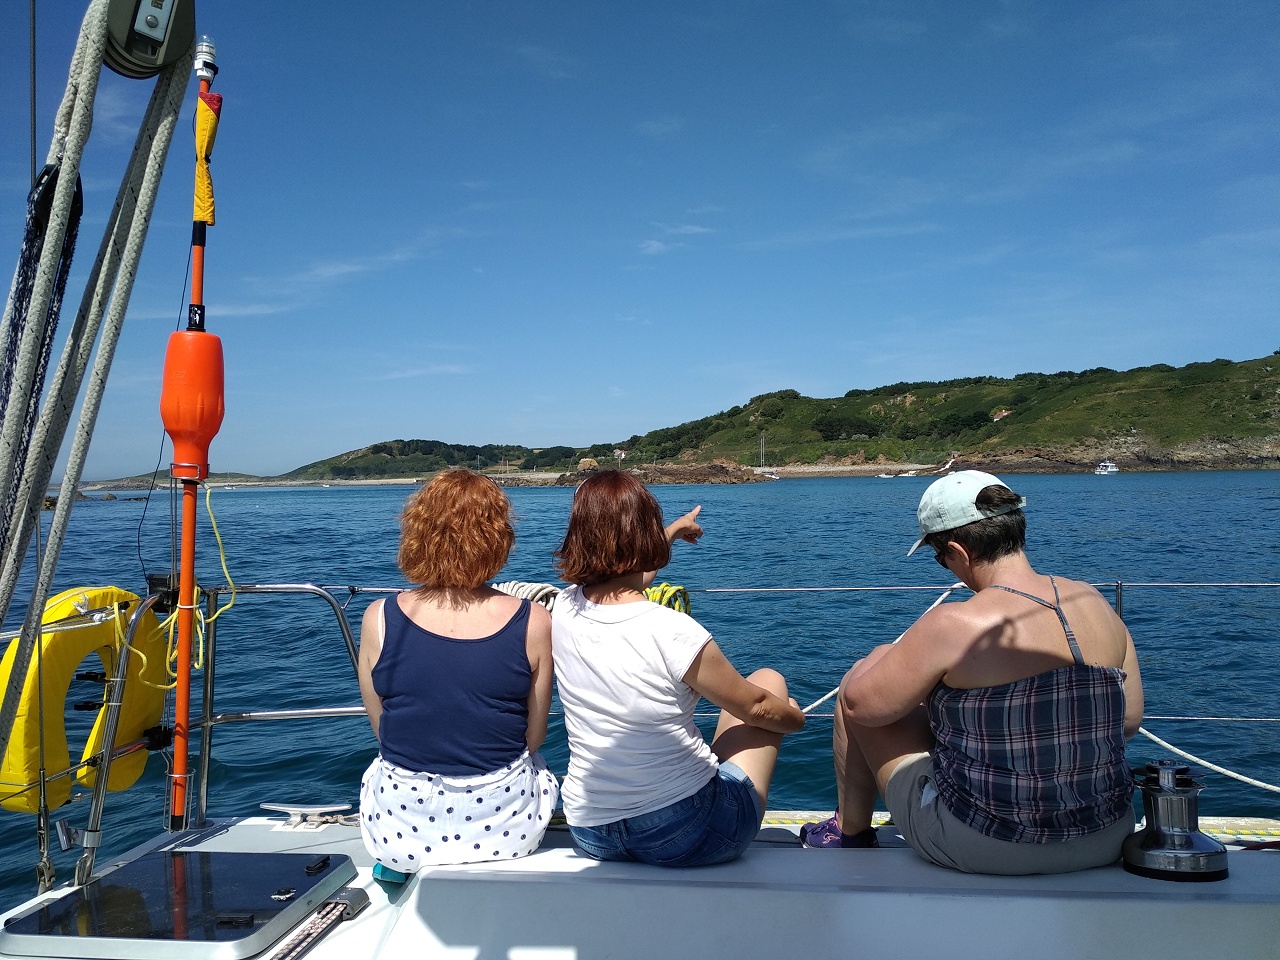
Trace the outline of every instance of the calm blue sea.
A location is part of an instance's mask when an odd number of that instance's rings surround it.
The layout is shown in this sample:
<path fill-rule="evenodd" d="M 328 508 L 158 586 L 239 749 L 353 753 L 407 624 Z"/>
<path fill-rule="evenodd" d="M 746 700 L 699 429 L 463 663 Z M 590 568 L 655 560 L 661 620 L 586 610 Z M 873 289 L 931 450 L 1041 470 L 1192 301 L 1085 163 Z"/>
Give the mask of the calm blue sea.
<path fill-rule="evenodd" d="M 1029 554 L 1037 568 L 1104 585 L 1124 580 L 1124 615 L 1136 640 L 1144 676 L 1148 716 L 1275 718 L 1280 715 L 1276 686 L 1280 630 L 1280 587 L 1145 587 L 1134 584 L 1280 584 L 1280 472 L 1011 476 L 1011 485 L 1029 497 Z M 831 691 L 849 665 L 873 646 L 898 636 L 948 583 L 946 573 L 927 558 L 904 556 L 915 534 L 914 508 L 929 478 L 788 480 L 742 486 L 675 486 L 654 488 L 670 518 L 700 503 L 706 536 L 700 545 L 678 544 L 663 578 L 692 591 L 692 609 L 742 671 L 771 665 L 786 674 L 802 707 Z M 324 585 L 402 586 L 395 564 L 398 510 L 410 487 L 214 489 L 212 501 L 231 576 L 241 583 L 308 582 Z M 219 711 L 359 704 L 353 671 L 332 614 L 315 598 L 244 596 L 220 620 L 217 682 Z M 253 814 L 261 802 L 357 803 L 359 776 L 377 749 L 366 721 L 359 719 L 220 726 L 214 739 L 210 816 Z M 58 571 L 57 589 L 108 582 L 143 593 L 143 572 L 169 568 L 169 500 L 162 494 L 149 505 L 134 501 L 79 503 Z M 1269 783 L 1280 783 L 1277 723 L 1151 719 L 1152 732 L 1192 753 Z M 828 702 L 784 746 L 769 805 L 776 809 L 830 809 L 834 803 Z M 516 550 L 500 579 L 555 582 L 550 556 L 563 534 L 572 490 L 561 488 L 512 488 L 509 493 L 518 517 Z M 164 762 L 157 755 L 137 787 L 108 799 L 103 857 L 126 849 L 162 829 Z M 36 856 L 34 818 L 0 810 L 0 908 L 33 893 Z M 1207 772 L 1201 814 L 1280 816 L 1280 797 Z M 199 566 L 204 583 L 225 582 L 202 502 Z M 758 592 L 750 588 L 811 588 L 889 585 L 929 588 L 915 592 Z M 561 726 L 554 721 L 544 754 L 561 774 L 567 762 Z M 1163 749 L 1139 736 L 1129 746 L 1134 764 L 1164 757 Z M 88 804 L 72 802 L 55 815 L 83 827 Z M 72 873 L 73 855 L 54 852 L 60 879 Z M 349 606 L 354 625 L 370 596 L 360 595 Z"/>

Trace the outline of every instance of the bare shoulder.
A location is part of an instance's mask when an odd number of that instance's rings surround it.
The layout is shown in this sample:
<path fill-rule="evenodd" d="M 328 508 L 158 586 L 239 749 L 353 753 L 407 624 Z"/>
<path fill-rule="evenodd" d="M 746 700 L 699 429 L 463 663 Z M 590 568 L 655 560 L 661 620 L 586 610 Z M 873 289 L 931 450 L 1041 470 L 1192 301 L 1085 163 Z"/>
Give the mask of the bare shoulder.
<path fill-rule="evenodd" d="M 991 618 L 991 614 L 983 609 L 983 605 L 975 603 L 976 596 L 964 601 L 941 604 L 925 612 L 909 629 L 903 636 L 899 644 L 903 650 L 920 649 L 928 651 L 930 661 L 945 663 L 954 662 L 970 644 L 974 638 L 982 634 L 985 625 Z"/>
<path fill-rule="evenodd" d="M 362 629 L 367 628 L 371 629 L 377 626 L 382 615 L 383 605 L 386 601 L 385 598 L 378 598 L 371 602 L 365 609 L 362 616 Z"/>
<path fill-rule="evenodd" d="M 531 602 L 530 606 L 529 623 L 531 627 L 535 627 L 541 629 L 550 630 L 551 626 L 551 614 L 544 605 L 538 602 Z"/>
<path fill-rule="evenodd" d="M 552 623 L 550 613 L 541 603 L 530 602 L 530 612 L 526 632 L 526 651 L 532 661 L 541 661 L 551 656 L 552 646 Z"/>
<path fill-rule="evenodd" d="M 1061 602 L 1068 606 L 1073 604 L 1078 608 L 1083 608 L 1093 615 L 1106 620 L 1113 620 L 1119 623 L 1120 619 L 1110 601 L 1092 584 L 1080 581 L 1055 577 Z"/>
<path fill-rule="evenodd" d="M 1081 581 L 1055 576 L 1053 581 L 1057 584 L 1060 596 L 1065 600 L 1071 597 L 1093 599 L 1110 605 L 1098 589 L 1091 584 Z"/>
<path fill-rule="evenodd" d="M 944 639 L 962 635 L 970 629 L 995 617 L 995 612 L 982 594 L 978 593 L 962 601 L 942 603 L 923 614 L 917 622 L 917 626 L 924 627 L 930 634 L 938 634 Z"/>

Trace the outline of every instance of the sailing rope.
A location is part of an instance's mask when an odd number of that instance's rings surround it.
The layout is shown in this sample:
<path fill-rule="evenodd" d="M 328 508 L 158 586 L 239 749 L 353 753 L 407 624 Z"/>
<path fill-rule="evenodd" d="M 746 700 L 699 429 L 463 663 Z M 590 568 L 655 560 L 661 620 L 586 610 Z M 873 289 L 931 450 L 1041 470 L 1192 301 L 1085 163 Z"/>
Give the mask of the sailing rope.
<path fill-rule="evenodd" d="M 956 590 L 962 588 L 962 584 L 956 583 L 944 590 L 925 611 L 925 614 L 948 599 Z M 837 686 L 818 700 L 803 709 L 803 713 L 807 715 L 819 706 L 836 695 L 841 687 Z M 905 635 L 905 631 L 892 642 L 897 643 Z"/>
<path fill-rule="evenodd" d="M 1157 744 L 1179 756 L 1235 780 L 1276 793 L 1280 793 L 1280 786 L 1273 785 L 1239 774 L 1181 750 L 1151 733 L 1144 727 L 1140 727 L 1138 732 Z"/>
<path fill-rule="evenodd" d="M 56 505 L 0 711 L 0 756 L 7 747 L 23 685 L 40 632 L 42 614 L 50 589 L 136 273 L 166 158 L 190 74 L 195 47 L 160 73 L 141 125 L 78 310 L 27 450 L 19 443 L 26 409 L 40 390 L 36 383 L 39 354 L 55 293 L 56 280 L 84 148 L 92 123 L 93 106 L 105 51 L 108 0 L 93 0 L 82 23 L 64 97 L 56 117 L 47 163 L 60 167 L 38 268 L 27 305 L 26 329 L 17 330 L 12 297 L 6 308 L 0 342 L 13 341 L 16 359 L 0 429 L 0 504 L 13 503 L 12 515 L 0 518 L 4 560 L 0 575 L 0 618 L 8 611 L 48 484 L 92 355 L 93 361 Z"/>

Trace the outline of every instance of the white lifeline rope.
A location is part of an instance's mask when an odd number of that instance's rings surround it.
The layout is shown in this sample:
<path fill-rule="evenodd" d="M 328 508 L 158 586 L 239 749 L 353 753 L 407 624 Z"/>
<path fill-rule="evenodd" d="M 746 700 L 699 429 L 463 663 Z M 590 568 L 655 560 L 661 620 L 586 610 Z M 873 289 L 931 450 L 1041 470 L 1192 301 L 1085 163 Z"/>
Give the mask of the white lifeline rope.
<path fill-rule="evenodd" d="M 158 79 L 80 307 L 27 458 L 23 488 L 31 505 L 46 486 L 100 328 L 101 338 L 68 459 L 38 578 L 28 608 L 22 636 L 0 710 L 0 753 L 7 745 L 21 690 L 39 632 L 41 614 L 50 589 L 110 367 L 122 327 L 165 160 L 181 108 L 194 52 L 194 45 L 182 59 L 166 68 Z M 97 52 L 97 63 L 87 56 L 81 71 L 101 71 L 107 0 L 94 0 L 81 31 L 96 38 L 85 46 Z M 16 549 L 19 541 L 11 541 L 0 581 L 0 601 L 6 608 L 13 594 L 24 551 Z M 39 513 L 28 508 L 21 544 L 24 548 Z M 65 182 L 75 183 L 74 171 L 63 171 L 58 187 L 60 197 Z M 69 80 L 68 95 L 79 83 Z M 57 155 L 57 141 L 50 155 Z"/>
<path fill-rule="evenodd" d="M 947 599 L 953 593 L 964 585 L 957 583 L 946 589 L 927 609 L 925 613 L 929 612 Z M 801 711 L 806 715 L 838 693 L 840 688 L 838 686 Z M 897 643 L 905 635 L 905 631 L 892 642 Z"/>
<path fill-rule="evenodd" d="M 1177 748 L 1151 733 L 1143 727 L 1139 727 L 1139 732 L 1155 743 L 1179 756 L 1220 774 L 1236 780 L 1271 792 L 1280 793 L 1280 787 L 1257 780 L 1234 772 L 1188 753 Z"/>

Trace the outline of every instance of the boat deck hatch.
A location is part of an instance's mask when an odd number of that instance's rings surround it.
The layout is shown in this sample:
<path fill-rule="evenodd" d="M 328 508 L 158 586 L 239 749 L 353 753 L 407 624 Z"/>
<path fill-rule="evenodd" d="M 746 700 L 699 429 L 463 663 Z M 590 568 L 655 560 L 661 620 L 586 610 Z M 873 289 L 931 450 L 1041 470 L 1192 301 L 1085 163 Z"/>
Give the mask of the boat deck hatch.
<path fill-rule="evenodd" d="M 327 854 L 169 851 L 152 852 L 53 900 L 45 900 L 28 913 L 8 919 L 0 933 L 0 952 L 71 958 L 155 958 L 159 960 L 239 960 L 262 952 L 311 915 L 319 906 L 356 877 L 356 869 L 347 855 Z"/>

